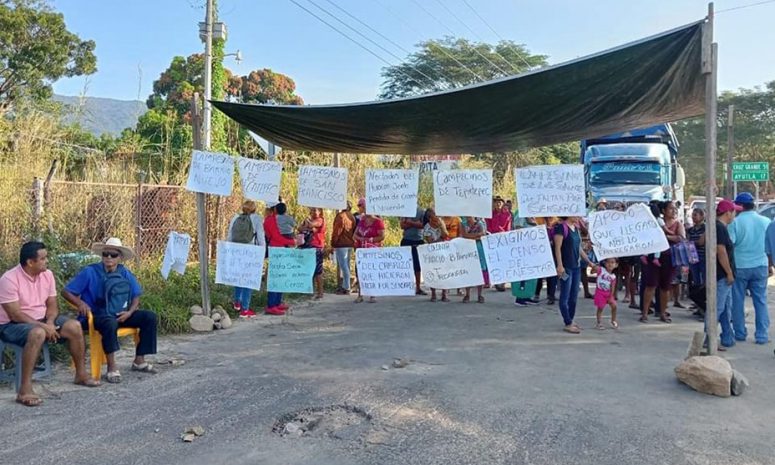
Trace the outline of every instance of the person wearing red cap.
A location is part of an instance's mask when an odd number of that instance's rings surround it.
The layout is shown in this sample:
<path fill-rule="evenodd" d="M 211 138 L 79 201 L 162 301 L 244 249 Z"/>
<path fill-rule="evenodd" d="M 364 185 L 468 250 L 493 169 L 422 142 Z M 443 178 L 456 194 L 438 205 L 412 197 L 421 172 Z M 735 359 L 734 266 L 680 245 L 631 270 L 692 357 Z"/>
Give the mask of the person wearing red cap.
<path fill-rule="evenodd" d="M 731 320 L 732 316 L 732 290 L 735 279 L 735 262 L 734 247 L 727 228 L 734 218 L 737 211 L 743 209 L 727 199 L 720 201 L 717 207 L 716 233 L 717 237 L 717 285 L 716 296 L 718 320 L 721 326 L 721 347 L 731 347 L 735 344 L 734 333 Z"/>

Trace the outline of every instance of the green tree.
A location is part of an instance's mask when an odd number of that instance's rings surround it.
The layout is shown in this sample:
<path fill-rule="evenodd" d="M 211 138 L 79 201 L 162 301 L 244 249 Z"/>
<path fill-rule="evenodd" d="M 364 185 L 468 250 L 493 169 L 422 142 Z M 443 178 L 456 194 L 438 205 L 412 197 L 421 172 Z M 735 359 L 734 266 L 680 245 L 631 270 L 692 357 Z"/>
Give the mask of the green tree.
<path fill-rule="evenodd" d="M 383 99 L 412 96 L 450 88 L 455 88 L 479 82 L 516 74 L 547 64 L 546 55 L 532 55 L 525 46 L 509 41 L 502 41 L 497 44 L 471 42 L 462 38 L 446 37 L 439 40 L 430 40 L 422 42 L 417 46 L 419 50 L 409 55 L 403 63 L 383 68 L 382 72 L 383 80 L 379 97 Z"/>
<path fill-rule="evenodd" d="M 52 95 L 51 83 L 61 78 L 92 74 L 96 71 L 95 41 L 83 41 L 75 34 L 67 30 L 63 15 L 52 10 L 44 1 L 34 0 L 2 0 L 0 4 L 0 110 L 8 107 L 17 99 L 25 96 L 37 99 L 45 99 Z"/>
<path fill-rule="evenodd" d="M 717 181 L 719 186 L 725 185 L 724 176 L 724 164 L 726 164 L 728 111 L 730 105 L 735 105 L 734 126 L 734 161 L 769 161 L 771 167 L 775 168 L 775 81 L 771 81 L 760 87 L 722 92 L 718 99 L 717 140 Z M 704 195 L 706 182 L 705 155 L 704 117 L 682 120 L 673 125 L 680 143 L 679 162 L 686 168 L 687 178 L 687 195 Z M 739 190 L 754 189 L 749 183 L 740 183 Z M 771 193 L 769 184 L 764 189 Z"/>

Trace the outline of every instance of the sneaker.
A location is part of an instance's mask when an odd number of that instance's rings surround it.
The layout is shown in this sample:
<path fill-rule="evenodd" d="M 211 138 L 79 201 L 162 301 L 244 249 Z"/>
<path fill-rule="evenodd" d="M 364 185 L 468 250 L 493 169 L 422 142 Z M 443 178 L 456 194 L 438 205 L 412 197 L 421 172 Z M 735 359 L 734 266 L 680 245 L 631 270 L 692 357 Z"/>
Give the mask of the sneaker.
<path fill-rule="evenodd" d="M 284 315 L 285 311 L 279 308 L 279 306 L 274 306 L 276 307 L 271 307 L 266 309 L 265 313 L 271 315 Z"/>
<path fill-rule="evenodd" d="M 516 299 L 514 303 L 514 305 L 520 307 L 524 307 L 528 306 L 528 305 L 525 300 L 526 299 Z"/>
<path fill-rule="evenodd" d="M 551 296 L 547 298 L 547 304 L 552 305 L 554 305 L 556 301 L 555 297 Z"/>
<path fill-rule="evenodd" d="M 540 300 L 535 298 L 530 298 L 532 299 L 525 299 L 525 303 L 529 304 L 530 305 L 536 305 L 540 304 Z"/>
<path fill-rule="evenodd" d="M 238 312 L 241 312 L 242 310 L 241 303 L 238 301 L 234 301 L 233 304 L 233 309 Z"/>
<path fill-rule="evenodd" d="M 287 311 L 289 309 L 289 305 L 285 304 L 286 303 L 282 303 L 276 306 L 276 307 L 283 311 Z"/>
<path fill-rule="evenodd" d="M 252 318 L 256 316 L 256 314 L 253 310 L 249 309 L 245 310 L 240 311 L 240 315 L 239 313 L 240 318 Z"/>

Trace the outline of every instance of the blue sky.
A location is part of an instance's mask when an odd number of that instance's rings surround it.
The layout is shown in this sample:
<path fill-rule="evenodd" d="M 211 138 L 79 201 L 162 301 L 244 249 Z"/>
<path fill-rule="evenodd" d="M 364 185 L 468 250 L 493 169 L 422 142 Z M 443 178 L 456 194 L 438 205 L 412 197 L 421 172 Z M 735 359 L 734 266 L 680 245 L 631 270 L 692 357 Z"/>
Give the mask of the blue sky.
<path fill-rule="evenodd" d="M 227 52 L 242 51 L 244 61 L 239 65 L 227 58 L 226 66 L 241 75 L 258 68 L 269 68 L 288 75 L 296 81 L 298 93 L 310 104 L 338 103 L 373 100 L 378 93 L 381 68 L 386 64 L 335 32 L 287 0 L 219 0 L 220 18 L 229 29 Z M 203 50 L 196 24 L 204 18 L 204 0 L 50 0 L 53 7 L 64 14 L 68 27 L 82 38 L 96 40 L 99 71 L 93 76 L 59 80 L 54 87 L 58 94 L 146 100 L 153 83 L 175 55 L 186 55 Z M 700 19 L 707 11 L 706 0 L 600 0 L 596 1 L 564 0 L 467 0 L 501 36 L 526 45 L 532 52 L 547 54 L 552 65 L 635 40 Z M 775 44 L 775 2 L 748 8 L 719 13 L 716 19 L 716 40 L 719 44 L 719 90 L 749 88 L 775 79 L 775 61 L 772 57 Z M 420 2 L 459 36 L 477 40 L 473 34 L 440 6 L 439 1 L 447 6 L 485 41 L 496 42 L 497 38 L 468 8 L 462 0 L 331 0 L 408 50 L 422 40 L 449 35 L 448 31 L 420 9 L 415 2 Z M 753 0 L 720 0 L 715 2 L 716 12 L 757 2 Z M 325 0 L 312 1 L 346 19 Z M 406 55 L 374 35 L 375 39 L 401 57 Z M 326 17 L 306 0 L 296 0 L 320 15 Z M 397 61 L 380 50 L 375 50 L 391 62 Z"/>

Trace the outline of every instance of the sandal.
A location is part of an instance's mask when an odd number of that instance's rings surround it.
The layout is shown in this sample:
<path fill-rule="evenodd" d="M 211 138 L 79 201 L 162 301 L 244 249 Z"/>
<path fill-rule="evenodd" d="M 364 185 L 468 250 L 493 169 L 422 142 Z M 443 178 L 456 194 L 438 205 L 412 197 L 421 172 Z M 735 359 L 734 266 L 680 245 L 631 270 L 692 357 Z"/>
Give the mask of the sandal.
<path fill-rule="evenodd" d="M 466 295 L 466 297 L 465 295 L 461 301 L 462 303 L 466 303 L 470 302 L 470 296 Z"/>
<path fill-rule="evenodd" d="M 648 323 L 648 321 L 649 321 L 647 316 L 642 316 L 639 318 L 639 322 L 644 323 Z"/>
<path fill-rule="evenodd" d="M 354 303 L 362 303 L 364 301 L 362 296 L 358 296 L 355 300 Z"/>
<path fill-rule="evenodd" d="M 427 295 L 429 294 L 425 291 L 421 289 L 417 289 L 415 295 L 422 296 Z"/>
<path fill-rule="evenodd" d="M 619 327 L 619 325 L 617 321 L 611 321 L 611 327 L 614 329 L 618 329 Z"/>
<path fill-rule="evenodd" d="M 437 301 L 437 297 L 436 296 L 433 296 L 430 298 L 430 302 L 435 302 Z"/>
<path fill-rule="evenodd" d="M 110 372 L 110 371 L 106 373 L 105 377 L 106 381 L 113 384 L 117 384 L 121 382 L 121 375 L 119 371 L 114 371 Z"/>
<path fill-rule="evenodd" d="M 597 323 L 595 327 L 598 330 L 603 330 L 607 329 L 601 324 L 603 323 Z"/>
<path fill-rule="evenodd" d="M 577 327 L 573 326 L 567 326 L 562 329 L 566 332 L 573 334 L 580 334 L 580 330 Z"/>
<path fill-rule="evenodd" d="M 450 302 L 450 300 L 445 296 L 441 298 L 441 302 Z"/>
<path fill-rule="evenodd" d="M 43 400 L 35 394 L 29 394 L 27 395 L 20 395 L 16 397 L 16 402 L 27 407 L 36 407 L 42 404 Z"/>
<path fill-rule="evenodd" d="M 662 316 L 659 318 L 661 322 L 668 323 L 672 323 L 672 321 L 670 317 L 668 316 Z"/>
<path fill-rule="evenodd" d="M 485 303 L 485 299 L 484 296 L 479 296 L 477 299 L 477 303 Z"/>
<path fill-rule="evenodd" d="M 132 371 L 143 372 L 145 373 L 156 374 L 159 372 L 158 371 L 152 364 L 145 362 L 139 365 L 132 363 L 131 370 Z"/>
<path fill-rule="evenodd" d="M 87 378 L 83 380 L 78 380 L 74 381 L 74 384 L 81 386 L 90 387 L 98 387 L 102 384 L 97 380 L 95 380 L 91 378 Z"/>

